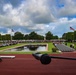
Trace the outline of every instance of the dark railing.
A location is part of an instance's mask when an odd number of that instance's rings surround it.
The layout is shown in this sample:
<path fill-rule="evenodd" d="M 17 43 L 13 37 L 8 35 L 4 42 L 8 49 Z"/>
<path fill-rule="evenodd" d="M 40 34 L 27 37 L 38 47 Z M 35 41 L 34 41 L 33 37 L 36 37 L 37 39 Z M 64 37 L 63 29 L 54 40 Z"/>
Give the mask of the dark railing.
<path fill-rule="evenodd" d="M 41 63 L 45 65 L 49 64 L 50 63 L 52 58 L 59 59 L 63 59 L 72 60 L 76 60 L 76 58 L 65 57 L 57 56 L 50 56 L 47 54 L 34 53 L 32 54 L 38 61 L 39 59 Z"/>

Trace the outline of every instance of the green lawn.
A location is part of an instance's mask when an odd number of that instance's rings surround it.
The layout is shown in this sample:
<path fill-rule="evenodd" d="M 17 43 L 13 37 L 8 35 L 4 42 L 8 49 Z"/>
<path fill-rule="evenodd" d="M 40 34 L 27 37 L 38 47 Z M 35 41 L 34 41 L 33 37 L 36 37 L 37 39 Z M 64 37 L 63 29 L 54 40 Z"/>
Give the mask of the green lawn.
<path fill-rule="evenodd" d="M 76 49 L 76 43 L 74 42 L 72 43 L 67 43 L 67 46 L 71 47 L 69 46 L 72 44 L 74 44 L 74 48 Z"/>
<path fill-rule="evenodd" d="M 13 45 L 2 47 L 1 46 L 0 50 L 5 50 L 13 48 L 20 46 L 26 45 L 23 43 L 20 44 Z"/>
<path fill-rule="evenodd" d="M 9 46 L 3 47 L 0 48 L 1 51 L 6 50 L 13 48 L 14 48 L 28 44 L 48 44 L 48 51 L 46 51 L 48 52 L 44 51 L 40 53 L 52 53 L 52 48 L 54 48 L 54 45 L 51 43 L 22 43 L 18 44 Z M 30 54 L 34 52 L 32 52 L 0 52 L 0 54 Z"/>
<path fill-rule="evenodd" d="M 54 48 L 54 47 L 53 43 L 48 43 L 48 51 L 52 52 L 52 48 Z"/>

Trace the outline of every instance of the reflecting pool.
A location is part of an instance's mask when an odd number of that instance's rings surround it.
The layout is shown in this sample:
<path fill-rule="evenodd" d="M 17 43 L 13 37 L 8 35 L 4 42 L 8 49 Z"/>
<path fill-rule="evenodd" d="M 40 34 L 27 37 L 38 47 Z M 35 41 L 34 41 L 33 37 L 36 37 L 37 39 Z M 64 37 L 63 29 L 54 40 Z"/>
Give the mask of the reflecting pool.
<path fill-rule="evenodd" d="M 21 51 L 25 52 L 36 51 L 47 51 L 47 45 L 27 45 L 23 46 L 11 49 L 7 50 L 4 51 L 6 52 L 10 52 Z"/>

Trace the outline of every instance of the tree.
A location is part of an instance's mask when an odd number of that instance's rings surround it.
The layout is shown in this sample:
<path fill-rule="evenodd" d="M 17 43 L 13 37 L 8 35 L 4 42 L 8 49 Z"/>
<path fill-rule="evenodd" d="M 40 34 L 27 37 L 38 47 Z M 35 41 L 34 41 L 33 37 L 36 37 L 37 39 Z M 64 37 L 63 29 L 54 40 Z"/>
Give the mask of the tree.
<path fill-rule="evenodd" d="M 37 39 L 40 40 L 44 40 L 44 36 L 40 35 L 39 34 Z"/>
<path fill-rule="evenodd" d="M 76 31 L 74 31 L 74 40 L 76 40 Z"/>
<path fill-rule="evenodd" d="M 28 40 L 29 39 L 29 35 L 27 33 L 24 37 L 25 40 Z"/>
<path fill-rule="evenodd" d="M 73 39 L 74 41 L 74 32 L 69 32 L 67 33 L 66 34 L 66 40 L 69 40 L 67 41 L 72 42 Z"/>
<path fill-rule="evenodd" d="M 24 34 L 23 34 L 20 32 L 16 32 L 13 37 L 14 40 L 23 40 L 24 38 Z"/>
<path fill-rule="evenodd" d="M 56 35 L 52 37 L 54 38 L 52 39 L 58 39 L 58 36 Z"/>
<path fill-rule="evenodd" d="M 2 40 L 2 37 L 0 33 L 0 40 Z"/>
<path fill-rule="evenodd" d="M 46 40 L 50 40 L 53 39 L 53 34 L 49 31 L 45 34 L 46 36 Z"/>
<path fill-rule="evenodd" d="M 3 41 L 7 39 L 6 38 L 5 35 L 2 35 L 2 39 Z"/>
<path fill-rule="evenodd" d="M 32 31 L 29 35 L 29 39 L 36 40 L 38 38 L 38 34 L 33 31 L 33 33 Z"/>
<path fill-rule="evenodd" d="M 62 36 L 62 39 L 66 39 L 67 32 L 66 34 L 65 32 Z"/>
<path fill-rule="evenodd" d="M 6 34 L 5 37 L 6 39 L 4 40 L 11 40 L 11 35 L 10 34 Z"/>

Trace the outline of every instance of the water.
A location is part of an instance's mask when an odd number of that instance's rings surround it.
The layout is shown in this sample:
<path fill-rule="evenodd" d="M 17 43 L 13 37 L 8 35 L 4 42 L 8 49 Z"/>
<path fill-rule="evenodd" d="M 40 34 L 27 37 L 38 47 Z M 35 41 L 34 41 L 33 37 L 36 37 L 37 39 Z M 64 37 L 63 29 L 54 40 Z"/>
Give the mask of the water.
<path fill-rule="evenodd" d="M 24 46 L 20 47 L 7 50 L 4 51 L 7 52 L 16 52 L 14 51 L 25 52 L 36 51 L 40 51 L 38 52 L 43 51 L 47 51 L 46 48 L 46 46 L 40 46 L 40 44 L 36 50 L 31 50 L 26 46 Z"/>

